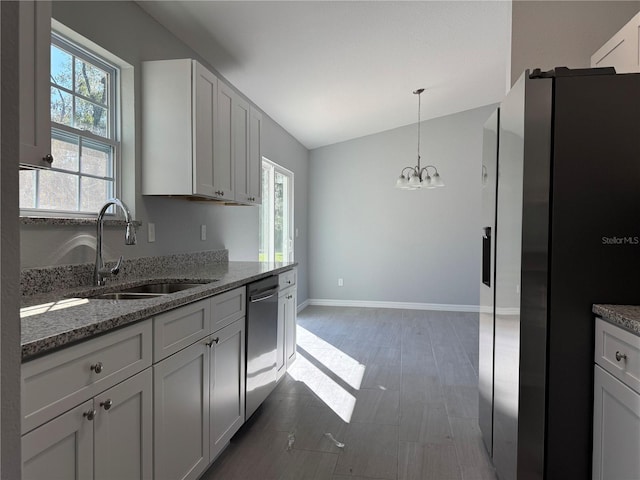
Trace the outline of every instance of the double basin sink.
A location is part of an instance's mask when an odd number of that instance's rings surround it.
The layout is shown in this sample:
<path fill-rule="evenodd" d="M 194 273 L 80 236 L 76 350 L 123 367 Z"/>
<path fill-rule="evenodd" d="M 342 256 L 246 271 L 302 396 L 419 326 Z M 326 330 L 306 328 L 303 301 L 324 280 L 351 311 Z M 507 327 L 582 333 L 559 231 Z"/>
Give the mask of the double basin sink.
<path fill-rule="evenodd" d="M 163 282 L 150 283 L 121 289 L 115 292 L 98 294 L 86 297 L 92 299 L 117 300 L 136 300 L 153 298 L 178 292 L 192 288 L 199 287 L 205 284 L 217 281 L 217 279 L 211 279 L 197 283 Z"/>

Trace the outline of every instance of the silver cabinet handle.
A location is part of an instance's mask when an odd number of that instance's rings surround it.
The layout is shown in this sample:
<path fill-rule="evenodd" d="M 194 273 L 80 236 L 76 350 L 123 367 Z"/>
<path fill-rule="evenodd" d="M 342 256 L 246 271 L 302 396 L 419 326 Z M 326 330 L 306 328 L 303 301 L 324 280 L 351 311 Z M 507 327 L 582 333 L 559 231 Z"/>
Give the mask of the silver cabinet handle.
<path fill-rule="evenodd" d="M 100 406 L 104 408 L 104 410 L 108 410 L 107 411 L 113 406 L 113 403 L 111 399 L 108 399 L 103 402 L 100 402 Z"/>
<path fill-rule="evenodd" d="M 100 374 L 103 370 L 103 366 L 102 362 L 97 362 L 97 363 L 93 365 L 89 368 L 97 374 Z"/>
<path fill-rule="evenodd" d="M 95 410 L 91 410 L 83 413 L 83 417 L 87 418 L 87 420 L 92 421 L 93 421 L 95 417 L 97 412 Z"/>
<path fill-rule="evenodd" d="M 216 337 L 210 341 L 205 343 L 206 346 L 210 347 L 214 344 L 218 344 L 219 340 L 219 337 Z"/>
<path fill-rule="evenodd" d="M 43 161 L 47 162 L 50 166 L 53 163 L 54 159 L 54 157 L 50 154 L 48 154 L 43 157 Z"/>
<path fill-rule="evenodd" d="M 627 359 L 627 355 L 618 351 L 616 351 L 615 355 L 616 361 L 620 362 L 620 361 L 624 359 L 625 360 Z"/>

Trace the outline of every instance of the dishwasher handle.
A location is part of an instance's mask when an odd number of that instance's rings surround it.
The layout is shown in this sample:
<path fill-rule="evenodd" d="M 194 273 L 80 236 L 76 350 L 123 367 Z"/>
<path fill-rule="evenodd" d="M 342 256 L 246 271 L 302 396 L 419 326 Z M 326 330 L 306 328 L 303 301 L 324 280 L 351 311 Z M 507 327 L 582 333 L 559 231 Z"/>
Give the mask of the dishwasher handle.
<path fill-rule="evenodd" d="M 250 296 L 249 300 L 250 300 L 251 303 L 254 303 L 266 300 L 275 296 L 279 289 L 276 287 L 265 292 L 261 292 L 258 294 Z"/>

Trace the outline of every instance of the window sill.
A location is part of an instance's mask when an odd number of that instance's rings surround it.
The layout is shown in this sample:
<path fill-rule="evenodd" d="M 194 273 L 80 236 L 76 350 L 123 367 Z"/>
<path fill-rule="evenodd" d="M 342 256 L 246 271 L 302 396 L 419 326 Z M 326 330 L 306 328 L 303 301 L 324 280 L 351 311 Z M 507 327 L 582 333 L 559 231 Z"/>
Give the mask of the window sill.
<path fill-rule="evenodd" d="M 38 226 L 42 225 L 51 226 L 96 226 L 97 218 L 93 218 L 89 217 L 85 218 L 51 217 L 20 216 L 20 225 L 33 225 Z M 112 226 L 117 227 L 122 226 L 126 226 L 126 221 L 119 219 L 105 219 L 103 225 L 108 227 Z M 134 220 L 133 223 L 136 227 L 140 227 L 143 222 Z"/>

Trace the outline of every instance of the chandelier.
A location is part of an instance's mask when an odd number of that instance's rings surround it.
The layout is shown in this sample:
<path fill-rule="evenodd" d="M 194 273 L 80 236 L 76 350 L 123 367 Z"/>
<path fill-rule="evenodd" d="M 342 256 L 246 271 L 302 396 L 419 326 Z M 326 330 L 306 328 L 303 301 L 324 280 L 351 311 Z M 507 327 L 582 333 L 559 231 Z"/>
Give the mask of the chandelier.
<path fill-rule="evenodd" d="M 396 187 L 401 189 L 412 190 L 422 188 L 430 188 L 444 187 L 444 183 L 441 178 L 436 167 L 432 165 L 427 165 L 421 168 L 420 143 L 421 107 L 421 95 L 424 91 L 423 87 L 412 92 L 418 96 L 418 120 L 417 124 L 418 132 L 417 165 L 413 167 L 410 166 L 403 168 L 401 173 L 396 182 Z M 434 169 L 430 174 L 429 169 Z"/>

